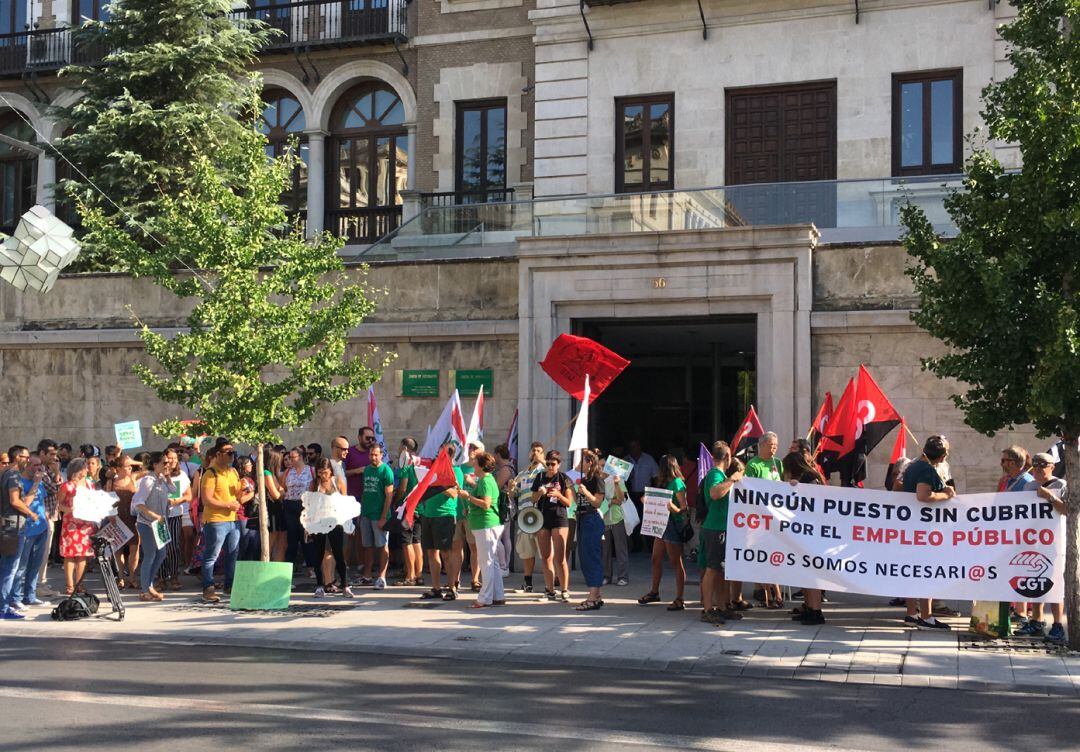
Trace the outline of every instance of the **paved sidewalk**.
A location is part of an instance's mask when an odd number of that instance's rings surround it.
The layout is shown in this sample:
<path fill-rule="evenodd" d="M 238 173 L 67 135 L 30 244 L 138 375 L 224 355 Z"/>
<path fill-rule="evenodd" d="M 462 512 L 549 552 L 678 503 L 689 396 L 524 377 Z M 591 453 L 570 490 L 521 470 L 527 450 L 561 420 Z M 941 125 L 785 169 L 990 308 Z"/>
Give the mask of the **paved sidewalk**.
<path fill-rule="evenodd" d="M 102 617 L 74 622 L 52 622 L 47 608 L 35 608 L 25 621 L 0 623 L 0 634 L 158 642 L 400 654 L 536 664 L 632 668 L 683 673 L 798 679 L 850 683 L 1002 691 L 1073 696 L 1080 693 L 1080 655 L 1022 638 L 993 644 L 968 638 L 965 618 L 947 619 L 954 631 L 946 633 L 916 631 L 901 624 L 902 610 L 886 606 L 887 598 L 835 595 L 825 607 L 828 624 L 810 628 L 791 621 L 787 607 L 782 611 L 751 610 L 744 619 L 718 628 L 700 622 L 696 602 L 682 612 L 667 612 L 664 602 L 639 607 L 635 599 L 646 590 L 648 562 L 642 557 L 632 558 L 633 586 L 604 588 L 606 606 L 597 612 L 578 613 L 568 604 L 545 602 L 534 594 L 508 592 L 508 606 L 472 611 L 470 593 L 451 603 L 418 601 L 422 588 L 357 589 L 357 599 L 313 598 L 310 586 L 301 578 L 289 612 L 245 613 L 199 603 L 193 578 L 185 578 L 186 590 L 168 594 L 164 603 L 143 603 L 128 595 L 126 619 L 120 624 Z M 697 575 L 691 567 L 687 587 L 688 602 L 698 596 Z M 673 578 L 667 571 L 662 589 L 666 598 L 672 596 Z M 520 574 L 506 579 L 507 588 L 520 584 Z M 89 587 L 100 593 L 99 585 L 88 579 Z M 970 604 L 949 603 L 960 611 Z"/>

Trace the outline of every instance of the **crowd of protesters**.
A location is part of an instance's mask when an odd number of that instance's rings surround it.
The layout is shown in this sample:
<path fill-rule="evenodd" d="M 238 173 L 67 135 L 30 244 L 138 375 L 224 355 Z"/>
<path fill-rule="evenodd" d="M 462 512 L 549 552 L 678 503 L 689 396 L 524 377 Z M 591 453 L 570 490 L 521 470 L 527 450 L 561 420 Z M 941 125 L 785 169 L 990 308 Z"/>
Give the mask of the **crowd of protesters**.
<path fill-rule="evenodd" d="M 575 609 L 590 612 L 604 607 L 603 588 L 630 586 L 629 554 L 644 549 L 651 554 L 651 583 L 637 602 L 644 606 L 661 601 L 665 571 L 671 569 L 674 585 L 667 610 L 687 609 L 685 560 L 695 558 L 700 572 L 701 620 L 715 626 L 743 618 L 752 608 L 784 609 L 783 582 L 750 585 L 725 578 L 727 508 L 730 488 L 744 477 L 803 484 L 828 483 L 808 440 L 796 437 L 782 458 L 776 433 L 764 433 L 750 459 L 742 462 L 722 440 L 710 445 L 711 467 L 701 468 L 678 452 L 654 459 L 634 440 L 624 458 L 634 466 L 626 480 L 607 472 L 601 450 L 584 450 L 576 467 L 568 467 L 560 453 L 533 442 L 519 472 L 504 444 L 489 453 L 481 440 L 468 443 L 465 462 L 454 469 L 456 483 L 417 507 L 413 525 L 406 525 L 395 512 L 418 483 L 420 459 L 415 439 L 403 438 L 393 461 L 366 425 L 353 445 L 344 435 L 332 438 L 328 457 L 319 444 L 266 447 L 262 458 L 269 558 L 294 565 L 294 577 L 314 580 L 314 595 L 354 597 L 356 588 L 421 587 L 418 598 L 456 601 L 465 586 L 474 593 L 472 609 L 504 605 L 512 558 L 520 559 L 524 575 L 517 592 L 533 594 L 538 563 L 545 600 L 570 603 L 570 564 L 577 562 L 588 590 Z M 121 589 L 136 590 L 141 601 L 162 601 L 168 591 L 184 590 L 181 574 L 198 577 L 202 600 L 215 603 L 230 592 L 237 560 L 259 560 L 262 548 L 257 497 L 259 458 L 239 453 L 227 438 L 219 438 L 202 447 L 172 443 L 162 451 L 129 454 L 109 445 L 102 456 L 97 447 L 41 440 L 33 450 L 17 445 L 0 454 L 0 530 L 5 532 L 0 557 L 0 618 L 21 619 L 43 599 L 82 591 L 97 525 L 73 517 L 72 501 L 81 487 L 116 493 L 118 518 L 134 535 L 115 555 Z M 921 504 L 947 504 L 956 494 L 948 463 L 949 443 L 943 436 L 931 436 L 915 460 L 902 460 L 893 471 L 890 490 L 913 493 Z M 1002 451 L 999 492 L 1034 491 L 1063 514 L 1065 485 L 1054 456 L 1013 446 Z M 304 492 L 350 494 L 362 507 L 351 536 L 340 526 L 328 533 L 308 534 L 301 523 Z M 671 490 L 667 529 L 650 543 L 624 525 L 626 505 L 633 504 L 640 519 L 647 486 Z M 1012 604 L 1021 635 L 1064 641 L 1063 605 L 1052 603 L 1049 629 L 1042 604 Z M 958 614 L 930 600 L 899 597 L 892 604 L 906 608 L 904 623 L 925 631 L 950 629 L 939 617 Z M 791 619 L 809 626 L 825 623 L 823 592 L 804 588 Z M 46 576 L 50 566 L 63 566 L 63 593 L 50 589 Z M 520 512 L 530 506 L 539 514 L 539 526 L 524 528 L 515 523 Z M 169 543 L 156 545 L 153 527 L 167 524 Z M 388 583 L 390 565 L 400 569 L 401 577 Z"/>

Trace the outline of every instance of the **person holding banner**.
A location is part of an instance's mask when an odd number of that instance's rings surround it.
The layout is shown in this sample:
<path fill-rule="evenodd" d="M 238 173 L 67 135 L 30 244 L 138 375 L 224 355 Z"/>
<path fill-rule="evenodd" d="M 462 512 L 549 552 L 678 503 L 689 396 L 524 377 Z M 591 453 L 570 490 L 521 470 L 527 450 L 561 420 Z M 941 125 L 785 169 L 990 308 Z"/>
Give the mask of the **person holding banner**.
<path fill-rule="evenodd" d="M 779 445 L 778 437 L 775 432 L 767 431 L 758 440 L 758 454 L 747 461 L 745 468 L 745 476 L 751 478 L 758 478 L 766 480 L 781 481 L 783 474 L 783 464 L 776 456 Z M 760 583 L 761 595 L 761 604 L 767 608 L 778 609 L 783 607 L 783 602 L 780 585 L 772 583 Z M 742 583 L 733 583 L 733 587 L 738 591 L 739 597 L 736 608 L 740 610 L 748 610 L 749 605 L 744 602 L 741 595 Z"/>
<path fill-rule="evenodd" d="M 140 479 L 132 500 L 132 509 L 137 515 L 137 525 L 141 548 L 140 583 L 142 591 L 140 601 L 161 601 L 165 597 L 153 587 L 159 571 L 166 558 L 167 550 L 171 540 L 167 538 L 167 516 L 170 508 L 183 503 L 182 496 L 176 493 L 177 487 L 172 481 L 169 461 L 165 452 L 152 452 L 148 458 L 149 472 Z M 160 535 L 161 530 L 165 532 L 165 536 Z"/>
<path fill-rule="evenodd" d="M 1067 515 L 1066 503 L 1062 500 L 1067 488 L 1066 480 L 1055 476 L 1055 463 L 1053 455 L 1049 453 L 1038 453 L 1033 456 L 1030 473 L 1034 480 L 1026 486 L 1024 490 L 1034 490 L 1040 498 L 1050 502 L 1057 513 L 1061 515 Z M 1064 642 L 1066 638 L 1064 627 L 1064 604 L 1060 601 L 1051 604 L 1053 623 L 1049 633 L 1045 632 L 1044 609 L 1044 602 L 1032 602 L 1031 619 L 1019 630 L 1019 634 L 1035 637 L 1045 637 L 1048 642 Z"/>
<path fill-rule="evenodd" d="M 924 445 L 922 457 L 910 463 L 903 475 L 903 492 L 915 493 L 918 501 L 922 503 L 938 503 L 947 502 L 956 496 L 955 488 L 944 480 L 938 469 L 945 463 L 949 453 L 949 444 L 944 437 L 935 435 L 928 438 Z M 905 624 L 913 624 L 917 629 L 949 631 L 950 627 L 933 616 L 932 599 L 920 599 L 908 598 L 907 603 L 907 614 L 904 620 Z"/>
<path fill-rule="evenodd" d="M 639 604 L 646 605 L 660 600 L 660 588 L 663 572 L 663 562 L 665 554 L 675 572 L 676 584 L 676 596 L 668 607 L 668 611 L 680 611 L 685 609 L 684 594 L 686 572 L 683 560 L 683 530 L 689 523 L 687 515 L 686 487 L 678 461 L 673 455 L 667 455 L 661 459 L 658 481 L 660 487 L 672 492 L 672 497 L 668 503 L 669 515 L 667 526 L 662 536 L 654 539 L 652 557 L 652 586 L 650 591 L 637 600 Z"/>
<path fill-rule="evenodd" d="M 315 597 L 323 597 L 327 592 L 322 564 L 321 564 L 328 540 L 335 565 L 340 591 L 345 598 L 351 598 L 355 595 L 349 586 L 344 551 L 344 528 L 339 525 L 328 533 L 317 533 L 311 536 L 311 547 L 313 559 L 320 564 L 315 568 L 316 584 Z M 310 490 L 324 495 L 346 494 L 347 487 L 344 479 L 335 477 L 330 458 L 320 457 L 314 467 L 315 479 Z M 330 587 L 334 588 L 336 583 L 331 583 Z"/>
<path fill-rule="evenodd" d="M 604 604 L 601 592 L 604 576 L 602 559 L 602 540 L 604 533 L 604 522 L 600 509 L 604 500 L 604 482 L 601 476 L 602 463 L 597 453 L 587 449 L 582 451 L 583 475 L 576 484 L 577 500 L 576 514 L 581 567 L 588 589 L 587 599 L 575 608 L 579 611 L 599 610 Z"/>
<path fill-rule="evenodd" d="M 98 529 L 94 523 L 77 520 L 72 516 L 74 495 L 80 487 L 92 488 L 87 476 L 88 471 L 86 459 L 76 458 L 70 461 L 68 468 L 68 481 L 61 486 L 58 493 L 58 508 L 63 515 L 60 544 L 60 553 L 63 558 L 66 584 L 65 592 L 69 595 L 75 592 L 76 585 L 83 577 L 88 560 L 93 554 L 90 538 Z M 133 569 L 130 576 L 134 576 Z"/>
<path fill-rule="evenodd" d="M 506 604 L 505 595 L 499 566 L 496 556 L 496 550 L 503 528 L 498 511 L 499 490 L 497 482 L 492 474 L 496 466 L 495 458 L 489 453 L 483 452 L 472 457 L 476 478 L 475 489 L 463 492 L 463 499 L 468 505 L 466 517 L 469 528 L 475 540 L 482 585 L 472 608 L 476 609 Z"/>
<path fill-rule="evenodd" d="M 545 472 L 537 475 L 533 483 L 533 500 L 543 516 L 543 526 L 537 535 L 544 569 L 545 595 L 549 601 L 559 598 L 564 602 L 569 602 L 569 568 L 567 562 L 567 544 L 569 528 L 568 510 L 573 501 L 572 483 L 567 475 L 560 471 L 561 455 L 557 450 L 549 450 L 545 459 Z M 556 594 L 554 583 L 557 575 L 561 589 L 561 596 Z"/>
<path fill-rule="evenodd" d="M 804 453 L 800 449 L 791 452 L 783 458 L 784 478 L 793 486 L 799 484 L 826 485 L 824 475 L 813 466 Z M 793 611 L 792 619 L 805 625 L 812 626 L 824 624 L 825 620 L 821 608 L 823 597 L 823 590 L 803 587 L 804 606 Z"/>
<path fill-rule="evenodd" d="M 702 481 L 702 490 L 708 509 L 701 531 L 701 540 L 705 553 L 705 567 L 703 571 L 701 586 L 703 605 L 701 620 L 714 625 L 724 625 L 728 618 L 739 619 L 742 614 L 729 608 L 730 589 L 725 577 L 727 523 L 730 488 L 744 476 L 741 468 L 727 475 L 732 462 L 731 449 L 725 441 L 716 441 L 711 450 L 713 465 Z"/>

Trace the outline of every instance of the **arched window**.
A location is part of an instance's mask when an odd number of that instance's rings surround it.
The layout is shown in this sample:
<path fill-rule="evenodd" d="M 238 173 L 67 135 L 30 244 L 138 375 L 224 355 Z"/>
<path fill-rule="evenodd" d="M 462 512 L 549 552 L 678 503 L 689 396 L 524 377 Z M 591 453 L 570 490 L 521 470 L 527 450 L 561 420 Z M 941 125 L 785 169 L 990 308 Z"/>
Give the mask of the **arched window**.
<path fill-rule="evenodd" d="M 12 233 L 19 218 L 35 203 L 36 197 L 37 167 L 38 160 L 35 154 L 18 149 L 5 142 L 0 142 L 0 230 L 8 234 Z M 9 111 L 0 118 L 0 133 L 31 144 L 35 141 L 35 135 L 31 127 L 24 122 L 18 115 Z"/>
<path fill-rule="evenodd" d="M 393 89 L 382 83 L 367 83 L 353 89 L 344 96 L 333 114 L 332 125 L 330 207 L 328 228 L 350 240 L 372 242 L 399 226 L 401 215 L 401 192 L 406 188 L 409 158 L 404 105 Z"/>
<path fill-rule="evenodd" d="M 268 142 L 266 148 L 267 154 L 273 158 L 284 154 L 293 139 L 297 140 L 301 163 L 295 167 L 289 188 L 282 193 L 281 200 L 290 216 L 299 216 L 306 221 L 308 176 L 309 172 L 309 151 L 307 139 L 303 132 L 306 127 L 305 115 L 300 104 L 296 98 L 286 92 L 278 90 L 265 92 L 263 97 L 265 104 L 260 120 L 260 130 L 267 136 Z"/>

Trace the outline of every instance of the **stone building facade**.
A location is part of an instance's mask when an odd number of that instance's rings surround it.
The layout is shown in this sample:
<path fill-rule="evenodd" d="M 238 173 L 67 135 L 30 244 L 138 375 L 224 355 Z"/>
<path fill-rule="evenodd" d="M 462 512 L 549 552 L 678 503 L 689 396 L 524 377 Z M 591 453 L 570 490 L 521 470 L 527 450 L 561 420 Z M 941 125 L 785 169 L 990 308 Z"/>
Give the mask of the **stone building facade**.
<path fill-rule="evenodd" d="M 919 201 L 947 233 L 941 201 L 966 148 L 959 139 L 978 125 L 979 90 L 1008 72 L 996 26 L 1013 14 L 1008 5 L 975 0 L 606 0 L 364 0 L 363 8 L 395 15 L 365 38 L 269 50 L 258 63 L 269 92 L 289 95 L 303 115 L 309 174 L 303 193 L 308 229 L 348 229 L 347 259 L 370 262 L 369 283 L 387 291 L 374 317 L 353 333 L 356 352 L 371 344 L 398 354 L 376 388 L 387 439 L 424 435 L 450 391 L 450 370 L 491 369 L 494 389 L 486 413 L 488 441 L 502 441 L 515 410 L 520 410 L 521 438 L 563 445 L 574 406 L 537 367 L 553 337 L 566 330 L 598 338 L 634 362 L 593 411 L 593 439 L 607 450 L 640 436 L 654 453 L 730 435 L 750 402 L 783 440 L 804 433 L 826 390 L 838 395 L 860 363 L 866 364 L 919 438 L 941 431 L 953 441 L 952 467 L 961 490 L 989 490 L 997 477 L 997 449 L 1016 441 L 1038 450 L 1042 444 L 1023 430 L 985 439 L 966 427 L 948 397 L 956 389 L 920 369 L 920 358 L 940 352 L 942 346 L 910 322 L 913 296 L 895 218 L 903 200 Z M 5 440 L 33 441 L 39 434 L 107 444 L 113 423 L 136 418 L 148 424 L 173 412 L 150 398 L 129 369 L 141 354 L 128 309 L 165 330 L 182 324 L 182 307 L 146 283 L 111 274 L 64 277 L 48 297 L 0 289 L 0 366 Z M 341 145 L 389 135 L 396 139 L 393 203 L 372 211 L 390 222 L 365 232 L 339 208 Z M 371 133 L 340 128 L 343 100 L 374 88 L 396 96 L 401 116 Z M 32 82 L 7 72 L 0 95 L 52 137 L 60 128 L 44 120 L 35 85 L 55 102 L 72 97 L 40 70 Z M 293 438 L 324 442 L 337 432 L 352 436 L 366 413 L 362 398 L 326 410 Z M 440 372 L 439 397 L 401 397 L 397 371 L 432 368 Z M 470 178 L 465 131 L 481 119 L 487 179 Z M 44 29 L 66 19 L 43 0 L 31 10 Z M 872 454 L 868 484 L 880 485 L 889 446 Z M 45 202 L 52 169 L 45 159 L 37 161 L 37 193 Z M 298 36 L 308 22 L 289 5 L 280 24 Z M 1005 164 L 1019 165 L 1015 149 L 993 144 Z"/>

